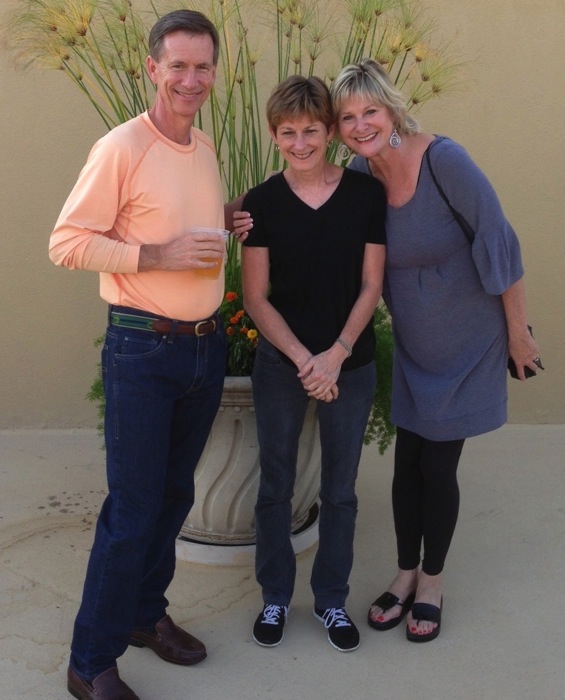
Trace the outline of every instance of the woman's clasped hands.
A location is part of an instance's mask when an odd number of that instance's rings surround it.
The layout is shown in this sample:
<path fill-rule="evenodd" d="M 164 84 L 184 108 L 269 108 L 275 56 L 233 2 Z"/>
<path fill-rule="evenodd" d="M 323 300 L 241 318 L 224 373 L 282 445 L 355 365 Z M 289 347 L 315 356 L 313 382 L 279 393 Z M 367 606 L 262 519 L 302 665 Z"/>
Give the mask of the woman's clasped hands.
<path fill-rule="evenodd" d="M 301 379 L 304 388 L 309 396 L 321 401 L 330 402 L 338 398 L 339 394 L 337 383 L 341 368 L 341 362 L 335 359 L 332 354 L 332 348 L 316 355 L 311 356 L 301 368 L 297 376 Z"/>

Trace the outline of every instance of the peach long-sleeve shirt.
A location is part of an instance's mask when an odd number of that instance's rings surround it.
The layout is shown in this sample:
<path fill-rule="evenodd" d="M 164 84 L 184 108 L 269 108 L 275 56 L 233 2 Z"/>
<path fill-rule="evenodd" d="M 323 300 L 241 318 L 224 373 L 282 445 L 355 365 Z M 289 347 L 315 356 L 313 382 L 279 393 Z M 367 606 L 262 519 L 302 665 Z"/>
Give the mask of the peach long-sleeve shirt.
<path fill-rule="evenodd" d="M 178 320 L 198 320 L 209 316 L 219 307 L 224 291 L 223 273 L 217 279 L 201 277 L 196 270 L 176 271 L 153 270 L 137 272 L 141 244 L 160 244 L 168 242 L 197 226 L 224 228 L 223 197 L 214 147 L 210 139 L 200 130 L 193 127 L 191 145 L 183 146 L 168 139 L 157 130 L 145 113 L 113 129 L 95 144 L 81 173 L 61 212 L 50 238 L 49 256 L 55 264 L 69 268 L 100 272 L 100 295 L 108 303 L 136 308 Z"/>

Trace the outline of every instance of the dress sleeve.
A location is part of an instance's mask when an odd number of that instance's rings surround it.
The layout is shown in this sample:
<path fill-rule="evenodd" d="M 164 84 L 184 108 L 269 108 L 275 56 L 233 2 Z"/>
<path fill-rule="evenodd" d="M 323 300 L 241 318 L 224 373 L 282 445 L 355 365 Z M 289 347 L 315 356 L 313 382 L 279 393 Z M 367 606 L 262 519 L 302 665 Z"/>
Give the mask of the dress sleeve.
<path fill-rule="evenodd" d="M 446 139 L 430 149 L 430 158 L 434 172 L 452 207 L 462 215 L 473 230 L 472 256 L 483 286 L 486 292 L 493 295 L 500 295 L 522 277 L 523 271 L 520 247 L 516 234 L 505 216 L 495 191 L 485 175 L 472 160 L 465 149 L 450 140 Z"/>
<path fill-rule="evenodd" d="M 82 269 L 100 272 L 121 273 L 137 273 L 140 246 L 126 243 L 112 233 L 120 205 L 120 199 L 124 183 L 126 165 L 122 161 L 119 150 L 106 141 L 101 139 L 92 149 L 85 165 L 59 216 L 49 241 L 49 257 L 55 264 L 75 270 Z"/>

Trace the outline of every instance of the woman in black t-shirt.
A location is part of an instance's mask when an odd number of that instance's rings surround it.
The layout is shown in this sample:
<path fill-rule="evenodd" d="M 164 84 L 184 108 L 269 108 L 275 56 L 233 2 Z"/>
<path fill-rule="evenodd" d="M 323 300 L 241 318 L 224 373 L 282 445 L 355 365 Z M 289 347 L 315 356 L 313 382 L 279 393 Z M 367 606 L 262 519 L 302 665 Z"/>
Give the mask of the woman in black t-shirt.
<path fill-rule="evenodd" d="M 245 307 L 261 333 L 252 377 L 260 448 L 261 475 L 256 512 L 256 575 L 263 592 L 264 606 L 253 627 L 253 639 L 263 647 L 280 644 L 294 587 L 296 564 L 290 537 L 291 509 L 298 443 L 308 402 L 317 399 L 322 452 L 319 533 L 319 545 L 311 576 L 315 617 L 326 624 L 330 643 L 341 651 L 351 651 L 359 645 L 359 633 L 344 609 L 353 557 L 353 540 L 357 507 L 355 484 L 362 443 L 375 386 L 373 311 L 381 295 L 385 253 L 384 215 L 385 200 L 382 188 L 373 178 L 338 167 L 326 161 L 326 149 L 334 134 L 334 118 L 328 89 L 320 79 L 292 76 L 277 87 L 267 103 L 267 116 L 271 135 L 288 168 L 248 192 L 242 207 L 254 221 L 243 250 L 243 286 Z"/>

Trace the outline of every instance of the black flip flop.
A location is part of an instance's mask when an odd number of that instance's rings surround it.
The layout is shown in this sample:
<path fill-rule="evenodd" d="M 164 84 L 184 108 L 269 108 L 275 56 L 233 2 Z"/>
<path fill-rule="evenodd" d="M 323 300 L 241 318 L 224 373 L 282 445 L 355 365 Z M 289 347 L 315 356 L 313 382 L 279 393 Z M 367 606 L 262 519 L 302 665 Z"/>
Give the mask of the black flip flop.
<path fill-rule="evenodd" d="M 411 632 L 408 625 L 406 629 L 406 636 L 409 641 L 420 643 L 431 641 L 439 636 L 441 625 L 441 617 L 443 604 L 443 600 L 440 607 L 425 603 L 414 603 L 411 609 L 412 615 L 415 621 L 427 621 L 436 623 L 434 630 L 427 634 L 420 634 Z"/>
<path fill-rule="evenodd" d="M 387 591 L 375 600 L 371 607 L 378 606 L 385 612 L 397 605 L 402 607 L 400 615 L 384 622 L 374 621 L 371 617 L 371 608 L 369 611 L 367 620 L 369 625 L 373 628 L 380 631 L 386 631 L 398 626 L 410 608 L 415 598 L 415 593 L 410 594 L 404 603 L 395 595 Z"/>

